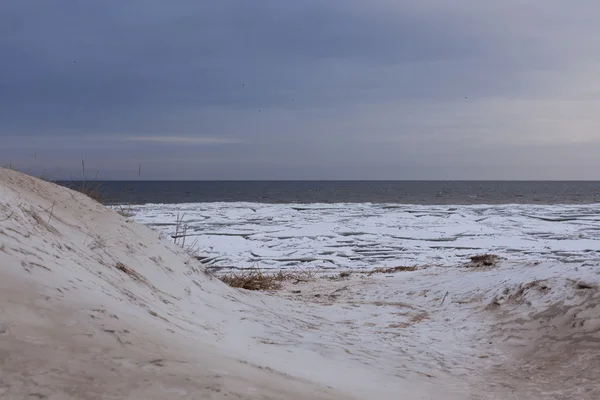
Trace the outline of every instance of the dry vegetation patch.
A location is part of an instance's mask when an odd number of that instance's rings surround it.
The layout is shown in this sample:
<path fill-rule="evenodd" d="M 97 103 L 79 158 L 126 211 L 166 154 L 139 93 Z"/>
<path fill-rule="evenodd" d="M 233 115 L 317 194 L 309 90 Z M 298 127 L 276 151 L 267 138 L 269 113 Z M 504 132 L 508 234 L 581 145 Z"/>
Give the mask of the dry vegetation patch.
<path fill-rule="evenodd" d="M 284 270 L 280 270 L 276 272 L 264 271 L 257 267 L 217 275 L 218 278 L 229 286 L 249 290 L 268 291 L 281 289 L 284 282 L 289 282 L 296 284 L 303 282 L 308 282 L 315 279 L 320 269 L 297 269 L 288 271 Z"/>
<path fill-rule="evenodd" d="M 484 254 L 482 255 L 470 256 L 470 262 L 465 265 L 466 267 L 473 268 L 477 268 L 495 266 L 499 262 L 500 258 L 499 256 L 492 254 Z"/>
<path fill-rule="evenodd" d="M 417 270 L 419 268 L 416 266 L 396 266 L 398 267 L 382 268 L 376 268 L 372 270 L 367 273 L 368 276 L 378 273 L 385 274 L 389 274 L 398 272 L 413 271 Z"/>
<path fill-rule="evenodd" d="M 93 200 L 101 204 L 105 204 L 105 200 L 102 189 L 102 185 L 96 181 L 91 181 L 87 182 L 82 182 L 80 186 L 73 187 L 73 189 L 80 192 L 84 194 Z"/>
<path fill-rule="evenodd" d="M 232 287 L 250 290 L 260 290 L 264 291 L 273 290 L 277 290 L 281 288 L 283 279 L 283 271 L 276 274 L 263 273 L 259 268 L 246 270 L 238 272 L 233 272 L 222 275 L 219 276 L 219 279 L 228 285 Z"/>

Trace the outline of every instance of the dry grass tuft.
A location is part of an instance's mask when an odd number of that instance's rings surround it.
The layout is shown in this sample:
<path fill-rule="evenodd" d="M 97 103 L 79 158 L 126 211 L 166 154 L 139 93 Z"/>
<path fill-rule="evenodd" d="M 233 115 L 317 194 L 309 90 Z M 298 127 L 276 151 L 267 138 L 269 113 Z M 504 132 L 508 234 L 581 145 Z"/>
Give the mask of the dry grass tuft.
<path fill-rule="evenodd" d="M 135 216 L 137 211 L 133 207 L 133 202 L 131 197 L 129 194 L 129 188 L 126 186 L 124 190 L 123 197 L 118 204 L 116 204 L 113 208 L 117 213 L 126 218 L 130 218 Z"/>
<path fill-rule="evenodd" d="M 202 258 L 199 253 L 199 241 L 198 237 L 194 238 L 191 242 L 186 243 L 186 238 L 193 235 L 188 234 L 188 227 L 184 221 L 185 213 L 180 216 L 179 211 L 177 214 L 175 229 L 175 233 L 171 237 L 176 245 L 184 250 L 189 256 L 198 261 L 202 261 Z"/>
<path fill-rule="evenodd" d="M 81 162 L 82 179 L 79 184 L 75 184 L 75 182 L 71 182 L 66 186 L 71 189 L 79 192 L 84 194 L 90 198 L 101 204 L 104 204 L 106 200 L 103 193 L 102 186 L 98 181 L 98 176 L 99 172 L 97 170 L 93 181 L 89 181 L 86 179 L 85 170 L 85 163 L 83 158 Z"/>
<path fill-rule="evenodd" d="M 99 203 L 104 205 L 105 200 L 102 189 L 102 185 L 96 181 L 83 181 L 80 186 L 74 188 L 75 190 L 80 192 L 84 194 Z"/>
<path fill-rule="evenodd" d="M 472 268 L 476 268 L 494 266 L 497 264 L 500 259 L 500 257 L 496 255 L 492 254 L 485 254 L 483 255 L 478 255 L 470 257 L 470 262 L 465 266 Z"/>
<path fill-rule="evenodd" d="M 269 291 L 281 289 L 284 282 L 289 282 L 296 284 L 303 282 L 308 282 L 315 279 L 320 271 L 320 269 L 304 269 L 298 268 L 294 270 L 290 271 L 279 270 L 278 272 L 265 272 L 257 267 L 219 275 L 218 278 L 229 286 L 248 290 Z"/>
<path fill-rule="evenodd" d="M 277 275 L 264 273 L 258 268 L 252 268 L 254 269 L 244 270 L 240 272 L 234 272 L 219 276 L 219 279 L 231 287 L 239 288 L 248 290 L 261 291 L 277 290 L 281 288 L 283 279 L 282 278 L 283 273 L 280 271 Z"/>
<path fill-rule="evenodd" d="M 418 267 L 416 266 L 396 266 L 398 267 L 384 268 L 376 268 L 372 270 L 367 273 L 368 276 L 378 273 L 385 274 L 389 274 L 399 272 L 414 271 L 418 269 Z"/>

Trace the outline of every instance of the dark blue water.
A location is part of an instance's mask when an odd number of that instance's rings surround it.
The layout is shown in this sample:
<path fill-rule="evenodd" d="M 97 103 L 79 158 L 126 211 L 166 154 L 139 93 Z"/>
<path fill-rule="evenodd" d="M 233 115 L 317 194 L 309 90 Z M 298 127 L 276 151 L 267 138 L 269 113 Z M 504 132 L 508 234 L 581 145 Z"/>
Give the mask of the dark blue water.
<path fill-rule="evenodd" d="M 138 204 L 153 203 L 237 202 L 290 203 L 334 203 L 345 202 L 356 203 L 369 202 L 373 203 L 432 204 L 577 204 L 600 203 L 600 181 L 589 182 L 510 181 L 105 181 L 100 183 L 107 204 L 124 203 Z M 81 183 L 75 182 L 62 182 L 65 186 L 77 187 Z"/>

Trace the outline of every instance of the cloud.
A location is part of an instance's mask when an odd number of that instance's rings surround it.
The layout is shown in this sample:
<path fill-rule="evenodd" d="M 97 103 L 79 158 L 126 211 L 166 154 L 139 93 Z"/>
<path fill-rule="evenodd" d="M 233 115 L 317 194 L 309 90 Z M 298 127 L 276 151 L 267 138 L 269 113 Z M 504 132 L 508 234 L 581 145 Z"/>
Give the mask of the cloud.
<path fill-rule="evenodd" d="M 125 141 L 157 143 L 172 144 L 200 145 L 230 144 L 242 143 L 239 140 L 213 137 L 193 137 L 171 136 L 132 136 L 130 137 L 124 137 L 119 139 Z"/>
<path fill-rule="evenodd" d="M 589 0 L 570 2 L 555 0 L 484 2 L 472 0 L 445 1 L 349 0 L 286 2 L 271 0 L 251 3 L 241 0 L 164 2 L 157 0 L 132 0 L 125 7 L 117 2 L 82 3 L 74 0 L 36 3 L 35 7 L 18 0 L 4 0 L 0 17 L 0 158 L 15 163 L 29 163 L 27 154 L 44 151 L 46 164 L 68 169 L 68 152 L 91 159 L 116 178 L 130 167 L 115 167 L 127 151 L 126 161 L 145 163 L 145 172 L 163 177 L 253 179 L 385 178 L 450 177 L 455 179 L 496 177 L 539 178 L 591 176 L 589 170 L 600 168 L 600 163 L 577 157 L 574 149 L 600 149 L 598 138 L 600 87 L 596 77 L 600 61 L 599 3 Z M 551 148 L 565 148 L 559 166 L 547 168 Z M 210 132 L 210 137 L 197 137 L 195 132 Z"/>

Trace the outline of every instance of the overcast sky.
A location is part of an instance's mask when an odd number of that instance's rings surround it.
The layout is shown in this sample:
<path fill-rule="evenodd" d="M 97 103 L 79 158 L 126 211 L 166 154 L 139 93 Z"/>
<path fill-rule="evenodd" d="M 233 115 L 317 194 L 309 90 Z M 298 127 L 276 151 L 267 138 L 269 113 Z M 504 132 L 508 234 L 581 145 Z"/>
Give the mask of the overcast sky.
<path fill-rule="evenodd" d="M 143 165 L 141 179 L 600 179 L 600 3 L 596 0 L 368 0 L 176 0 L 96 0 L 1 0 L 0 5 L 0 164 L 44 173 L 58 179 L 79 175 L 82 157 L 91 176 L 98 169 L 100 179 L 137 179 L 139 164 Z"/>

